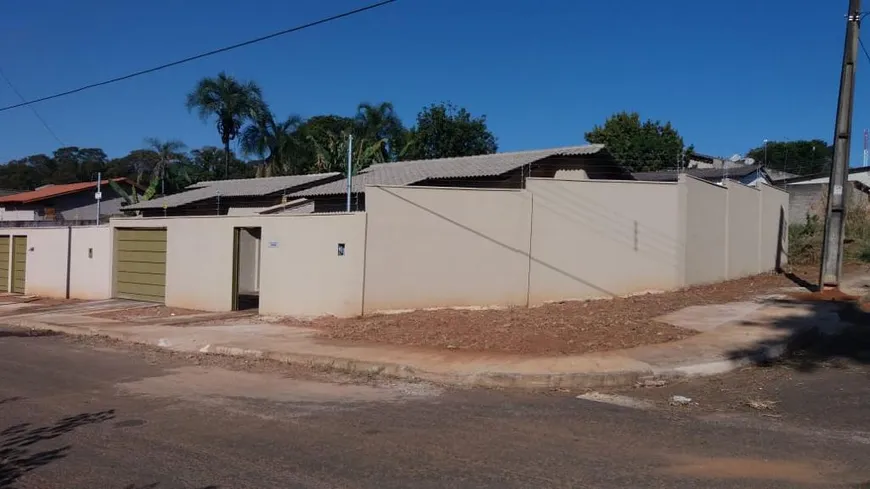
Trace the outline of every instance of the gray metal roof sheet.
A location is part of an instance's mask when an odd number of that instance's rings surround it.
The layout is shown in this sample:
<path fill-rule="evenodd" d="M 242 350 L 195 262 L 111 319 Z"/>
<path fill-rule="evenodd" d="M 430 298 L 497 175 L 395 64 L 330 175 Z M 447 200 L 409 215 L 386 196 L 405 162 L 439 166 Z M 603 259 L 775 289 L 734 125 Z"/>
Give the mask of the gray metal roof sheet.
<path fill-rule="evenodd" d="M 319 181 L 337 177 L 341 173 L 334 172 L 317 174 L 226 180 L 200 182 L 189 187 L 183 192 L 123 207 L 124 210 L 132 210 L 155 209 L 176 207 L 203 200 L 210 199 L 218 196 L 229 197 L 264 196 Z"/>
<path fill-rule="evenodd" d="M 529 151 L 502 153 L 464 157 L 392 162 L 372 165 L 352 177 L 353 192 L 363 192 L 366 185 L 408 185 L 428 179 L 453 178 L 466 178 L 499 175 L 539 160 L 553 156 L 570 156 L 595 154 L 605 149 L 603 144 L 588 145 Z M 347 191 L 347 179 L 341 179 L 293 193 L 293 197 L 330 195 L 341 194 Z"/>
<path fill-rule="evenodd" d="M 687 174 L 700 179 L 711 180 L 729 178 L 740 178 L 762 169 L 762 165 L 755 164 L 737 167 L 726 168 L 706 168 L 700 169 L 696 168 L 685 170 Z M 665 171 L 632 173 L 636 180 L 645 181 L 677 181 L 679 172 L 675 170 L 667 170 Z"/>

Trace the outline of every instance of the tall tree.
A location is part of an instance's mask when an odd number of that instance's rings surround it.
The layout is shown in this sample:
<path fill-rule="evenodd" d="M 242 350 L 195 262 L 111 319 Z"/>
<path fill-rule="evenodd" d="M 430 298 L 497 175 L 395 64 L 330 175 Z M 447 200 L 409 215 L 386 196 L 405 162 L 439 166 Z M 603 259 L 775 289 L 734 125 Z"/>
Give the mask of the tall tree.
<path fill-rule="evenodd" d="M 674 168 L 685 162 L 686 150 L 683 139 L 669 121 L 663 124 L 659 121 L 646 120 L 642 122 L 638 113 L 619 112 L 613 115 L 605 121 L 603 126 L 596 125 L 593 129 L 585 134 L 585 139 L 591 144 L 604 144 L 615 159 L 633 171 L 653 171 Z"/>
<path fill-rule="evenodd" d="M 222 169 L 227 158 L 224 149 L 211 146 L 207 146 L 202 148 L 191 151 L 191 158 L 186 164 L 186 171 L 189 177 L 190 183 L 205 181 L 211 181 L 219 179 L 223 173 Z M 233 179 L 244 178 L 249 178 L 254 176 L 254 169 L 249 165 L 230 154 L 229 157 L 230 162 L 229 167 L 229 178 Z"/>
<path fill-rule="evenodd" d="M 397 159 L 399 153 L 404 146 L 407 131 L 395 111 L 393 104 L 389 102 L 383 102 L 379 104 L 363 103 L 359 105 L 356 117 L 356 137 L 370 141 L 384 141 L 382 149 L 382 161 L 390 161 Z"/>
<path fill-rule="evenodd" d="M 157 182 L 159 182 L 162 196 L 166 194 L 165 187 L 167 168 L 182 161 L 185 156 L 183 152 L 186 148 L 185 144 L 178 140 L 162 141 L 156 138 L 148 138 L 144 141 L 157 156 L 157 163 L 152 173 L 152 180 L 146 194 L 155 192 L 157 187 Z"/>
<path fill-rule="evenodd" d="M 417 116 L 416 125 L 408 132 L 408 141 L 401 153 L 401 159 L 408 160 L 469 156 L 495 153 L 497 149 L 496 137 L 487 129 L 486 116 L 474 117 L 464 108 L 458 108 L 448 102 L 426 106 Z"/>
<path fill-rule="evenodd" d="M 107 172 L 107 177 L 127 177 L 132 179 L 138 184 L 142 184 L 143 180 L 147 175 L 151 175 L 159 160 L 159 155 L 154 151 L 150 149 L 136 149 L 122 157 L 111 160 L 108 165 Z"/>
<path fill-rule="evenodd" d="M 300 173 L 303 168 L 300 163 L 293 157 L 297 155 L 296 148 L 300 143 L 297 131 L 302 122 L 300 116 L 292 115 L 282 122 L 277 122 L 271 111 L 265 111 L 258 115 L 255 123 L 246 127 L 242 134 L 240 141 L 243 152 L 249 155 L 256 155 L 264 159 L 261 169 L 262 176 L 271 176 Z"/>
<path fill-rule="evenodd" d="M 754 148 L 747 153 L 747 157 L 753 158 L 757 162 L 765 165 L 769 168 L 800 175 L 823 173 L 830 170 L 830 166 L 833 156 L 833 147 L 823 140 L 815 139 L 813 140 L 779 141 L 768 141 L 765 151 L 765 145 Z"/>
<path fill-rule="evenodd" d="M 253 82 L 243 83 L 221 71 L 216 78 L 205 78 L 200 81 L 195 88 L 187 97 L 187 108 L 192 111 L 196 110 L 203 122 L 214 117 L 225 150 L 225 177 L 229 174 L 230 153 L 230 142 L 236 138 L 240 133 L 244 124 L 249 121 L 255 121 L 258 115 L 265 111 L 261 90 L 258 85 Z"/>

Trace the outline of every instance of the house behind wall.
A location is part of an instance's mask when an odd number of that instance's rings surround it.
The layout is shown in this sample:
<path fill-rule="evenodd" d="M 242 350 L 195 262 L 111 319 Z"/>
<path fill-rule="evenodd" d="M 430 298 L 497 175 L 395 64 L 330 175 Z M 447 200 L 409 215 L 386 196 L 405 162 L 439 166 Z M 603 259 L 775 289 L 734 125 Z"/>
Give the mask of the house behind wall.
<path fill-rule="evenodd" d="M 786 246 L 782 230 L 787 215 L 788 195 L 765 184 L 752 189 L 730 181 L 725 187 L 687 177 L 676 183 L 540 179 L 529 179 L 526 189 L 473 189 L 434 187 L 368 187 L 369 208 L 365 213 L 226 217 L 132 218 L 112 220 L 112 228 L 166 228 L 166 305 L 225 312 L 233 308 L 233 237 L 235 228 L 261 228 L 259 276 L 260 313 L 270 315 L 311 316 L 329 314 L 348 316 L 394 309 L 458 306 L 526 306 L 550 301 L 611 297 L 735 278 L 774 269 Z M 28 287 L 64 287 L 67 242 L 62 228 L 55 233 L 31 234 L 28 243 L 36 247 L 28 265 Z M 111 234 L 98 229 L 90 239 L 102 239 L 111 247 Z M 85 248 L 73 246 L 73 271 Z M 107 269 L 111 269 L 111 253 L 97 253 Z"/>
<path fill-rule="evenodd" d="M 796 224 L 804 224 L 809 216 L 817 216 L 822 222 L 826 211 L 828 188 L 828 183 L 805 183 L 803 184 L 787 185 L 786 188 L 790 196 L 789 213 L 789 222 Z M 852 209 L 859 208 L 870 209 L 870 188 L 857 181 L 851 181 L 845 188 L 847 205 Z"/>

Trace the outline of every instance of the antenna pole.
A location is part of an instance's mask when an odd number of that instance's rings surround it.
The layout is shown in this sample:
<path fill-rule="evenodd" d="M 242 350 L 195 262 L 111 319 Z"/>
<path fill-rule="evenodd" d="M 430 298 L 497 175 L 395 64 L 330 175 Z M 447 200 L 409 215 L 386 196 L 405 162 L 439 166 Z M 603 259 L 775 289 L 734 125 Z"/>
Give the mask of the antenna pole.
<path fill-rule="evenodd" d="M 838 289 L 841 277 L 846 209 L 844 191 L 847 184 L 854 94 L 854 85 L 861 16 L 860 0 L 850 0 L 847 18 L 846 32 L 835 127 L 834 152 L 829 184 L 827 210 L 820 271 L 820 290 Z"/>

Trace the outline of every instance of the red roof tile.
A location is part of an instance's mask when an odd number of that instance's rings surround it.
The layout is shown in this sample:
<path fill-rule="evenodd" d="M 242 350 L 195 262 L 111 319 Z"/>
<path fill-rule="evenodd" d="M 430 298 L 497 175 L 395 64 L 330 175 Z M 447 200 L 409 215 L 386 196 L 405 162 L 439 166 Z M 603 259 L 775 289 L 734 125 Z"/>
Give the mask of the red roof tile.
<path fill-rule="evenodd" d="M 96 188 L 96 181 L 56 185 L 51 185 L 35 190 L 0 197 L 0 204 L 9 203 L 21 204 L 30 203 L 60 196 L 79 192 Z M 110 179 L 116 182 L 125 182 L 133 184 L 132 180 L 122 177 Z M 100 185 L 108 186 L 110 180 L 102 180 Z"/>

